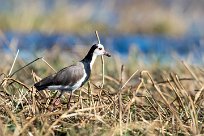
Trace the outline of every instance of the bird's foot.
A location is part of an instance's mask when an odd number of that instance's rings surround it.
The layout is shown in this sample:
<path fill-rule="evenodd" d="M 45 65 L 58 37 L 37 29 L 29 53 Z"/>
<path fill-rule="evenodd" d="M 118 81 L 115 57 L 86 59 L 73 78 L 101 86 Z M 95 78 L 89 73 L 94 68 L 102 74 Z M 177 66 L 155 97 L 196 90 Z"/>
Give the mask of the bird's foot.
<path fill-rule="evenodd" d="M 53 102 L 54 107 L 55 106 L 59 106 L 61 104 L 60 99 L 61 98 L 56 98 Z"/>

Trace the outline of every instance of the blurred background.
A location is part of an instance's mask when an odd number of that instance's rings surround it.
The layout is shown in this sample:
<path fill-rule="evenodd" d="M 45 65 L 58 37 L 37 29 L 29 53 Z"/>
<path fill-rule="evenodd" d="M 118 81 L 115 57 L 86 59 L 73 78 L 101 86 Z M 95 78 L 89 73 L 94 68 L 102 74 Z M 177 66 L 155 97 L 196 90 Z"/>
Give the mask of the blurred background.
<path fill-rule="evenodd" d="M 21 135 L 60 135 L 122 135 L 126 136 L 137 135 L 196 135 L 204 133 L 204 44 L 204 0 L 0 0 L 0 127 L 0 136 Z M 57 91 L 46 91 L 38 92 L 33 85 L 42 78 L 82 59 L 93 44 L 98 42 L 95 33 L 97 29 L 100 39 L 106 50 L 113 55 L 109 58 L 104 56 L 104 76 L 102 76 L 102 66 L 100 56 L 94 63 L 90 82 L 73 93 L 70 104 L 67 104 L 68 93 L 64 93 L 58 106 Z M 42 57 L 44 59 L 36 59 Z"/>
<path fill-rule="evenodd" d="M 140 61 L 150 66 L 154 61 L 160 64 L 168 65 L 172 64 L 176 61 L 184 60 L 196 64 L 202 65 L 204 58 L 202 54 L 204 50 L 204 20 L 203 16 L 204 10 L 204 0 L 159 0 L 155 1 L 149 0 L 92 0 L 85 1 L 81 0 L 61 0 L 57 1 L 53 0 L 23 0 L 19 1 L 13 0 L 0 0 L 0 56 L 3 60 L 0 64 L 5 64 L 11 61 L 15 57 L 10 57 L 11 55 L 15 56 L 17 48 L 20 50 L 19 56 L 26 61 L 30 61 L 38 57 L 45 56 L 49 58 L 54 59 L 61 57 L 66 61 L 73 62 L 71 61 L 79 59 L 85 54 L 92 44 L 96 42 L 94 31 L 98 30 L 100 38 L 106 49 L 116 56 L 124 60 L 131 54 L 135 61 Z M 75 57 L 66 57 L 67 54 Z"/>

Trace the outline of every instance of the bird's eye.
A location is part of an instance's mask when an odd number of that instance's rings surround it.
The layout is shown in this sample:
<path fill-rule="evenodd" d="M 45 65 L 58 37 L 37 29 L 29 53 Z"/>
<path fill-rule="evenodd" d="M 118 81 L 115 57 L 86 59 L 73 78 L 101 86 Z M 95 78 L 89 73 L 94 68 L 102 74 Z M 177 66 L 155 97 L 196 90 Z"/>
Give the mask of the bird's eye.
<path fill-rule="evenodd" d="M 102 50 L 102 48 L 97 48 L 100 50 Z"/>

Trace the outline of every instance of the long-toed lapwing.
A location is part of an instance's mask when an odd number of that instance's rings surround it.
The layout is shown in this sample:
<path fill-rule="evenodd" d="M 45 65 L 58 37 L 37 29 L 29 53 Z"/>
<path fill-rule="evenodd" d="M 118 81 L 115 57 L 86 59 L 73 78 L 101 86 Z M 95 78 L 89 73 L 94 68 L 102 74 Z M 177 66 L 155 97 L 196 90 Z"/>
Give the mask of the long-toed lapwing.
<path fill-rule="evenodd" d="M 89 78 L 91 73 L 92 67 L 93 64 L 97 56 L 101 55 L 105 55 L 109 57 L 111 56 L 109 53 L 104 50 L 104 46 L 101 44 L 94 44 L 89 51 L 85 57 L 80 61 L 75 64 L 72 65 L 64 68 L 59 71 L 56 73 L 48 76 L 44 78 L 40 81 L 33 85 L 35 86 L 37 90 L 46 90 L 44 89 L 53 90 L 60 90 L 61 92 L 60 96 L 58 98 L 66 91 L 71 92 L 71 93 L 68 104 L 69 104 L 71 97 L 72 93 L 77 89 L 84 85 Z"/>

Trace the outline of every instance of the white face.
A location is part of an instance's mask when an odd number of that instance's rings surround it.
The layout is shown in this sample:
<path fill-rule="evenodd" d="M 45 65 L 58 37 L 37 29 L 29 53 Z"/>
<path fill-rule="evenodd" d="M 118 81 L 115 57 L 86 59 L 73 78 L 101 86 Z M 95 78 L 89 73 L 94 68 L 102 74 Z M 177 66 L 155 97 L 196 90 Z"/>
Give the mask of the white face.
<path fill-rule="evenodd" d="M 94 54 L 97 55 L 104 55 L 105 53 L 104 46 L 101 44 L 97 44 L 98 47 L 94 50 Z"/>
<path fill-rule="evenodd" d="M 105 55 L 109 57 L 111 57 L 111 55 L 107 52 L 104 50 L 104 46 L 101 44 L 99 44 L 91 46 L 94 48 L 92 59 L 90 65 L 91 68 L 95 60 L 98 55 Z M 98 47 L 95 47 L 96 46 Z"/>

